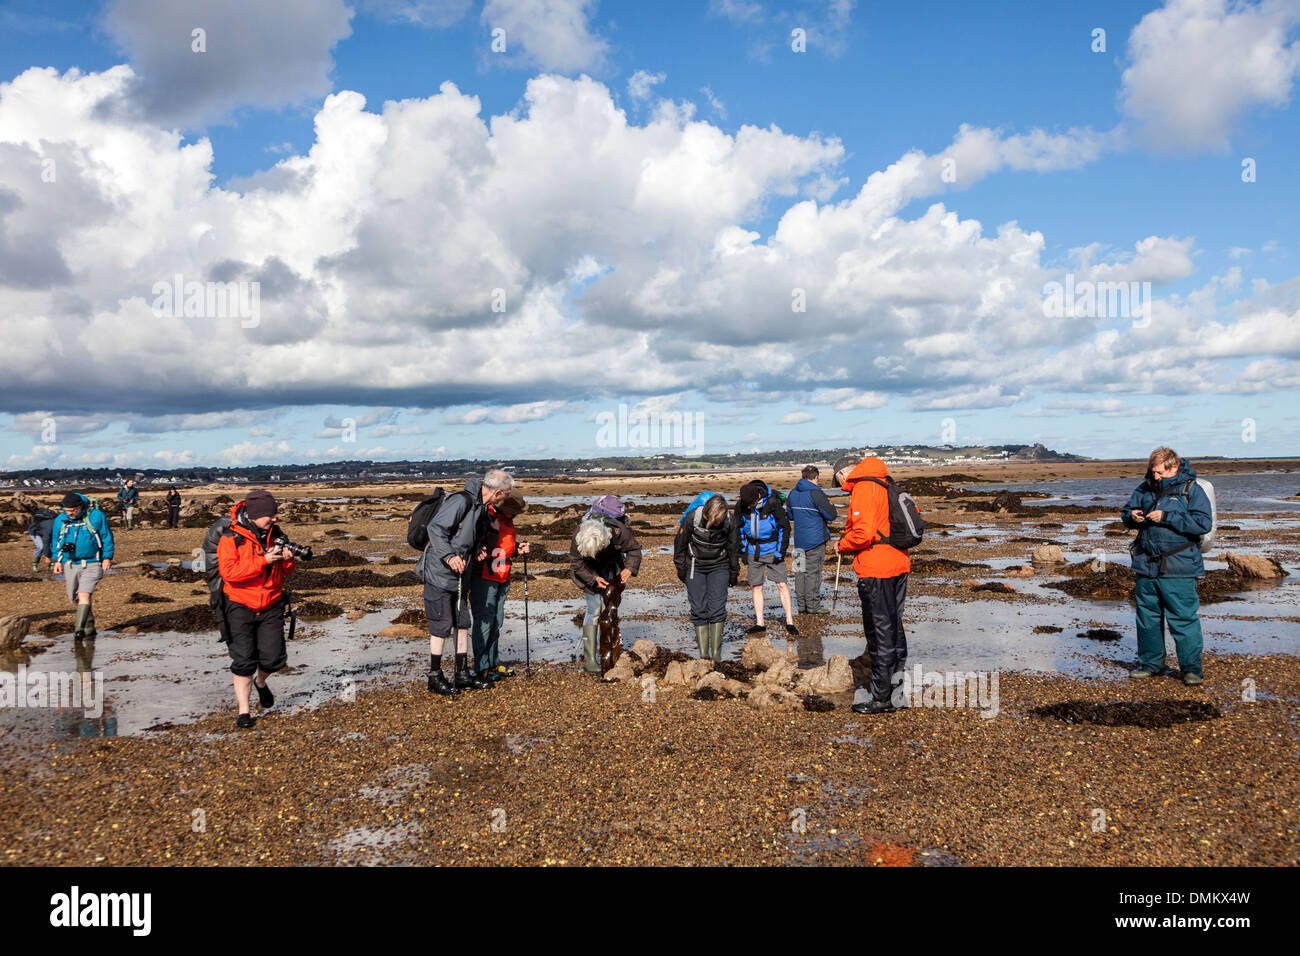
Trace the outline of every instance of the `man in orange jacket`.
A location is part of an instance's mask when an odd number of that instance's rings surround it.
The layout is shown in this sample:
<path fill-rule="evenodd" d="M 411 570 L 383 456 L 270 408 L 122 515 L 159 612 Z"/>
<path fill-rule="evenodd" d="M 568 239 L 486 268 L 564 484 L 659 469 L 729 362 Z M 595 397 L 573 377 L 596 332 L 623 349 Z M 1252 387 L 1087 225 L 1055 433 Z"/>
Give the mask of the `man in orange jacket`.
<path fill-rule="evenodd" d="M 230 530 L 222 534 L 217 547 L 218 565 L 226 601 L 226 618 L 230 633 L 228 647 L 238 708 L 237 727 L 248 728 L 255 724 L 249 710 L 251 690 L 255 682 L 263 709 L 274 705 L 274 697 L 266 683 L 267 675 L 286 666 L 287 654 L 283 631 L 284 621 L 283 581 L 294 570 L 294 559 L 287 549 L 273 544 L 282 535 L 275 521 L 278 505 L 271 492 L 255 489 L 230 508 Z"/>
<path fill-rule="evenodd" d="M 882 542 L 890 533 L 888 490 L 882 483 L 889 477 L 884 461 L 875 456 L 860 459 L 844 458 L 835 463 L 833 484 L 850 492 L 845 531 L 837 545 L 837 551 L 853 554 L 853 569 L 857 575 L 867 649 L 871 664 L 870 698 L 851 707 L 858 714 L 877 714 L 892 711 L 893 677 L 906 669 L 907 647 L 902 617 L 910 566 L 909 554 Z"/>

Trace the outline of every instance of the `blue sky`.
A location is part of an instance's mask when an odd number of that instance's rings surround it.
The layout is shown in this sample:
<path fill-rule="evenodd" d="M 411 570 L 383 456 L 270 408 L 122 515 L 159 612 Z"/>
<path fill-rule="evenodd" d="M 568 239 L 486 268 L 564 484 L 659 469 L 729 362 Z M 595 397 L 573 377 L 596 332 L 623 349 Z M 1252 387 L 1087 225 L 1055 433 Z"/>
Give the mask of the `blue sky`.
<path fill-rule="evenodd" d="M 751 0 L 651 5 L 570 0 L 287 0 L 270 11 L 252 1 L 11 2 L 0 9 L 0 320 L 9 341 L 29 341 L 32 361 L 0 389 L 0 467 L 100 464 L 127 467 L 373 458 L 577 456 L 665 451 L 602 445 L 598 417 L 620 407 L 696 422 L 695 451 L 923 442 L 1040 442 L 1086 455 L 1135 457 L 1164 442 L 1190 454 L 1296 455 L 1300 322 L 1294 85 L 1300 66 L 1300 3 L 1172 0 L 1164 4 L 769 3 Z M 1044 315 L 1043 288 L 1068 273 L 1078 282 L 1150 282 L 1151 315 Z M 259 283 L 259 317 L 159 315 L 153 289 L 180 273 L 185 281 Z M 791 50 L 793 29 L 806 30 L 806 51 Z M 505 30 L 505 53 L 490 49 L 496 27 Z M 1093 52 L 1093 29 L 1105 29 L 1105 52 Z M 194 26 L 205 29 L 203 52 L 191 49 Z"/>

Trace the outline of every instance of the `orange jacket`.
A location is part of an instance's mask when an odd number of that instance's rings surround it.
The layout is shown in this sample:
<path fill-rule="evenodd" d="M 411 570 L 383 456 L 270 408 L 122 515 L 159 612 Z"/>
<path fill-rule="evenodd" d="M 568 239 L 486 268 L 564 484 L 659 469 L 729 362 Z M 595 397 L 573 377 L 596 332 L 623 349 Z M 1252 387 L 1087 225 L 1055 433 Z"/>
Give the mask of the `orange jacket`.
<path fill-rule="evenodd" d="M 230 510 L 232 536 L 222 535 L 217 547 L 218 565 L 225 595 L 259 614 L 282 599 L 283 579 L 294 570 L 295 562 L 291 557 L 268 565 L 265 559 L 266 552 L 253 531 L 238 523 L 238 512 L 245 503 L 239 500 Z M 278 529 L 274 525 L 271 532 L 272 537 Z"/>
<path fill-rule="evenodd" d="M 885 488 L 873 482 L 860 479 L 869 478 L 886 479 L 888 472 L 884 462 L 876 457 L 865 457 L 850 473 L 843 486 L 850 494 L 845 531 L 837 545 L 837 550 L 844 552 L 856 552 L 853 562 L 853 569 L 859 577 L 874 578 L 891 578 L 910 571 L 910 559 L 907 553 L 883 543 L 872 543 L 889 534 L 888 493 Z"/>
<path fill-rule="evenodd" d="M 484 579 L 502 583 L 509 582 L 512 568 L 512 559 L 517 550 L 515 526 L 512 519 L 504 513 L 489 507 L 489 532 L 485 543 L 488 551 L 487 559 L 483 562 L 482 575 Z"/>

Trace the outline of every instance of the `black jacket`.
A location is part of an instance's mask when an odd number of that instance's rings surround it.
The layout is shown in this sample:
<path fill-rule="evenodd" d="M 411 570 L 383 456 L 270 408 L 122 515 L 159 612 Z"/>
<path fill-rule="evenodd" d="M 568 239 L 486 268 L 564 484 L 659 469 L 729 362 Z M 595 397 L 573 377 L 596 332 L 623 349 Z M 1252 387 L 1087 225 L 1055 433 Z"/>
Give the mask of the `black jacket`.
<path fill-rule="evenodd" d="M 714 528 L 705 527 L 702 520 L 703 508 L 697 507 L 688 513 L 680 524 L 674 543 L 674 563 L 679 580 L 685 582 L 694 571 L 709 571 L 723 566 L 728 567 L 732 581 L 738 578 L 740 563 L 740 549 L 739 532 L 733 516 L 728 512 L 721 526 Z"/>
<path fill-rule="evenodd" d="M 169 509 L 178 509 L 181 505 L 181 497 L 177 489 L 170 489 L 165 497 L 165 501 Z"/>
<path fill-rule="evenodd" d="M 626 519 L 619 520 L 601 516 L 602 520 L 612 531 L 610 544 L 593 558 L 586 558 L 578 552 L 576 541 L 576 531 L 570 546 L 570 561 L 571 579 L 585 592 L 598 592 L 595 578 L 599 576 L 609 581 L 627 567 L 635 576 L 639 570 L 642 557 L 641 546 L 626 523 Z"/>

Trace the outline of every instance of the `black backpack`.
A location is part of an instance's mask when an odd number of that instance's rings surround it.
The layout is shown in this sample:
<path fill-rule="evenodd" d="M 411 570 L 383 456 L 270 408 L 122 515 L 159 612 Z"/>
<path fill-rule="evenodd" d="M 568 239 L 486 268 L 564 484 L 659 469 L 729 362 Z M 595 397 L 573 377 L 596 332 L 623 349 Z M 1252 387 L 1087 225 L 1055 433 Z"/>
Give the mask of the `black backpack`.
<path fill-rule="evenodd" d="M 924 530 L 924 524 L 913 498 L 889 477 L 884 480 L 869 477 L 864 479 L 884 487 L 888 493 L 889 513 L 889 535 L 878 540 L 883 543 L 900 550 L 908 550 L 921 543 Z"/>
<path fill-rule="evenodd" d="M 436 488 L 431 496 L 420 502 L 413 511 L 408 522 L 407 540 L 410 547 L 422 553 L 428 546 L 427 526 L 450 494 L 441 488 Z M 465 495 L 468 499 L 468 494 L 463 491 L 454 493 Z"/>
<path fill-rule="evenodd" d="M 211 594 L 215 596 L 222 592 L 222 581 L 220 576 L 217 551 L 220 538 L 224 536 L 235 536 L 231 530 L 231 519 L 228 514 L 221 517 L 210 526 L 205 535 L 203 543 L 202 554 L 204 565 L 202 569 Z"/>

